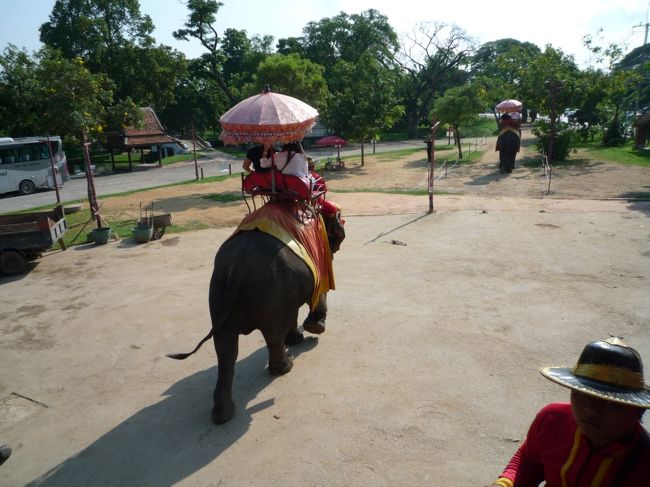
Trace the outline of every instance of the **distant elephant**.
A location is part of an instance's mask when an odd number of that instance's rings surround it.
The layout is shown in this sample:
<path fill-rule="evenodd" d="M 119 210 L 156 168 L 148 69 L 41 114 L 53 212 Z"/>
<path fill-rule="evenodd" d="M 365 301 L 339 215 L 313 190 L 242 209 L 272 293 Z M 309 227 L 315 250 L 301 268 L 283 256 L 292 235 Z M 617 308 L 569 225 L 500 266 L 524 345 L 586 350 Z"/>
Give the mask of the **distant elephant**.
<path fill-rule="evenodd" d="M 303 304 L 313 301 L 314 278 L 309 266 L 278 238 L 258 230 L 248 230 L 237 233 L 223 244 L 216 254 L 209 292 L 209 303 L 212 327 L 210 332 L 191 353 L 168 355 L 172 358 L 183 359 L 195 352 L 206 341 L 212 336 L 218 360 L 218 377 L 213 399 L 212 421 L 219 424 L 229 421 L 234 414 L 234 403 L 232 399 L 232 387 L 235 365 L 238 353 L 238 339 L 240 334 L 248 334 L 257 329 L 263 333 L 269 354 L 269 371 L 273 376 L 289 373 L 293 364 L 292 358 L 287 353 L 285 345 L 298 344 L 304 339 L 297 322 L 299 309 Z M 326 292 L 318 296 L 318 302 L 309 313 L 303 324 L 305 331 L 318 334 L 324 332 L 327 309 Z M 330 251 L 336 252 L 345 237 L 344 222 L 340 217 L 340 211 L 333 215 L 323 215 Z"/>
<path fill-rule="evenodd" d="M 500 173 L 511 173 L 515 166 L 515 160 L 517 152 L 520 150 L 520 137 L 518 131 L 512 128 L 506 128 L 501 131 L 498 137 L 495 150 L 499 152 L 499 167 Z"/>

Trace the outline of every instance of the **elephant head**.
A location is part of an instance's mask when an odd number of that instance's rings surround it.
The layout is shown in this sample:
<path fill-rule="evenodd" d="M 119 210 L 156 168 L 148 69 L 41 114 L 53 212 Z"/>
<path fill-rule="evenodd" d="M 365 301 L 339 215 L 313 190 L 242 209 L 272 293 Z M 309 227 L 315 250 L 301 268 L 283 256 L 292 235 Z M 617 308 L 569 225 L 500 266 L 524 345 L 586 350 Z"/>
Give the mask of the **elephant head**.
<path fill-rule="evenodd" d="M 345 237 L 345 229 L 344 227 L 345 221 L 341 216 L 341 209 L 335 204 L 327 200 L 323 202 L 321 209 L 321 214 L 323 218 L 331 252 L 334 253 L 338 251 Z"/>

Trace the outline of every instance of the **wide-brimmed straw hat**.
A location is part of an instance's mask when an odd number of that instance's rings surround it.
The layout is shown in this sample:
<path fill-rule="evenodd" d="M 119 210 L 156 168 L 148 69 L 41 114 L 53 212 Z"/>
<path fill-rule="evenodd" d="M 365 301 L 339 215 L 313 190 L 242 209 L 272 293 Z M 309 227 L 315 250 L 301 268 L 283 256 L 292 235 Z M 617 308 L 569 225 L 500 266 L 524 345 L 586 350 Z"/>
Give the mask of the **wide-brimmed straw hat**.
<path fill-rule="evenodd" d="M 595 341 L 586 345 L 581 354 L 575 367 L 545 367 L 539 370 L 543 376 L 565 387 L 579 391 L 605 400 L 642 408 L 650 409 L 650 391 L 644 381 L 642 360 L 638 352 L 625 344 L 621 338 L 613 337 L 606 340 Z"/>

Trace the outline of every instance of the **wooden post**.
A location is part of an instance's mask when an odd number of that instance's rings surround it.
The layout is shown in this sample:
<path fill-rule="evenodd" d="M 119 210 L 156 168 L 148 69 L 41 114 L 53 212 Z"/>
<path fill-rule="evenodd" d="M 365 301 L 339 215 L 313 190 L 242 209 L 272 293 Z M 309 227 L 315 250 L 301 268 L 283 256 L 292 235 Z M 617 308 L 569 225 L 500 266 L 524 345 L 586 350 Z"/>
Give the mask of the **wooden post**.
<path fill-rule="evenodd" d="M 49 153 L 51 165 L 52 174 L 54 186 L 56 193 L 57 204 L 60 205 L 61 201 L 59 189 L 56 176 L 56 171 L 53 152 L 51 148 L 51 144 L 50 139 L 48 134 L 47 139 L 47 145 Z"/>
<path fill-rule="evenodd" d="M 435 141 L 436 131 L 440 123 L 440 121 L 435 122 L 431 129 L 432 130 L 431 137 L 431 156 L 429 165 L 428 184 L 429 210 L 429 214 L 434 212 L 433 198 L 434 180 L 435 156 Z"/>
<path fill-rule="evenodd" d="M 199 178 L 198 165 L 196 151 L 196 138 L 193 120 L 192 121 L 192 133 L 193 147 L 193 151 L 195 170 L 195 177 L 197 181 Z"/>

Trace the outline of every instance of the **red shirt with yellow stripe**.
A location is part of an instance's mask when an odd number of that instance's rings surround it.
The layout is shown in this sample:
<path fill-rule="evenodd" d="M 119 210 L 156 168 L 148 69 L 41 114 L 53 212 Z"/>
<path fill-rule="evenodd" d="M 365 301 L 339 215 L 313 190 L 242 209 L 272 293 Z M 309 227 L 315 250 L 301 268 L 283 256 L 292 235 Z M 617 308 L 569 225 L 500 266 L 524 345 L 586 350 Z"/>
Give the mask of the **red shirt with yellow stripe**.
<path fill-rule="evenodd" d="M 547 487 L 633 487 L 650 486 L 650 442 L 647 438 L 647 434 L 639 424 L 632 440 L 629 444 L 614 443 L 598 450 L 593 450 L 578 428 L 568 403 L 549 404 L 538 413 L 529 430 L 526 439 L 512 458 L 503 473 L 495 483 L 504 487 L 536 487 L 545 479 Z"/>

